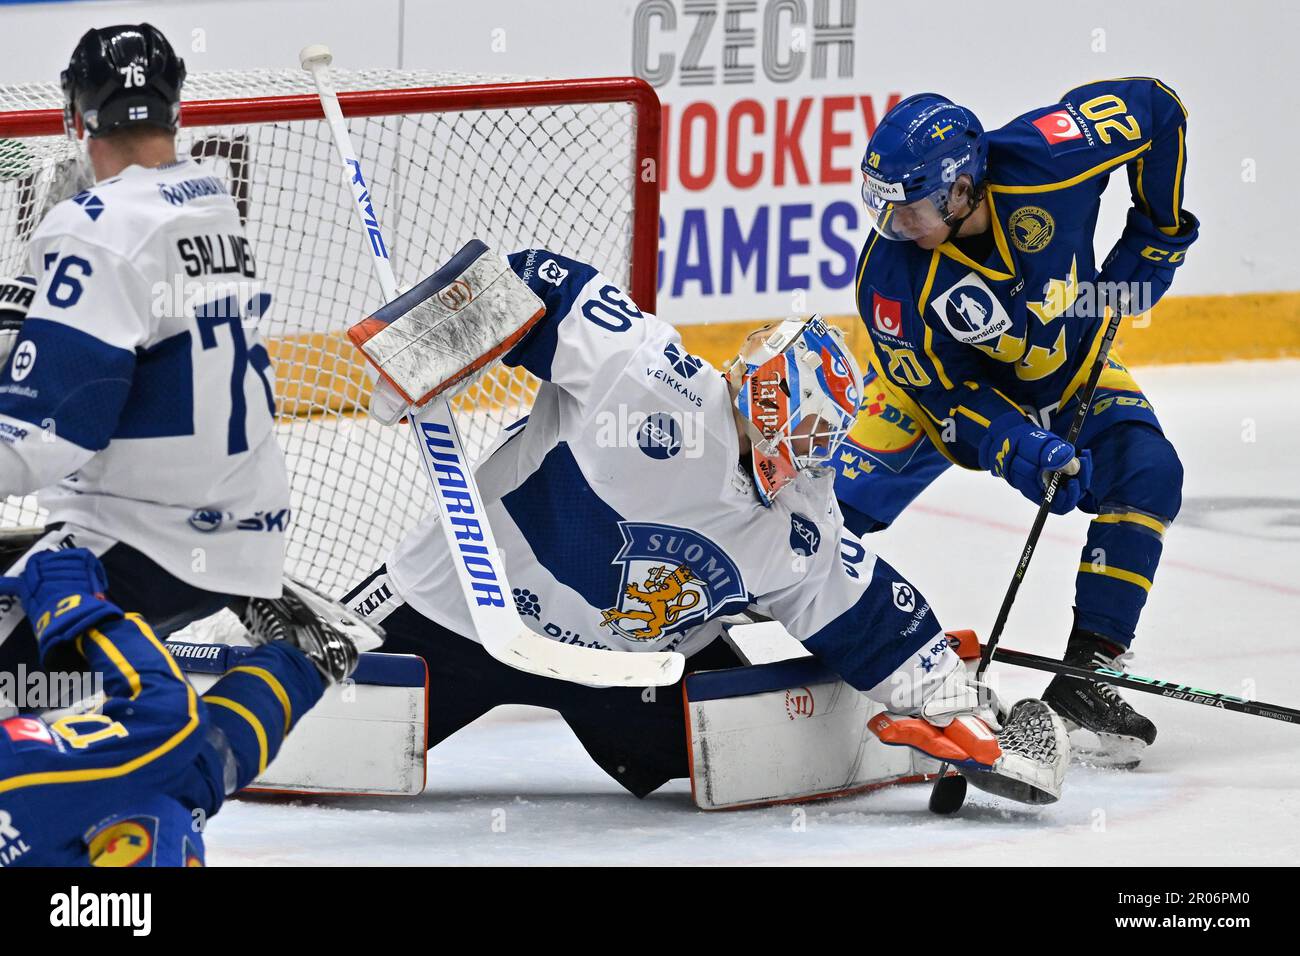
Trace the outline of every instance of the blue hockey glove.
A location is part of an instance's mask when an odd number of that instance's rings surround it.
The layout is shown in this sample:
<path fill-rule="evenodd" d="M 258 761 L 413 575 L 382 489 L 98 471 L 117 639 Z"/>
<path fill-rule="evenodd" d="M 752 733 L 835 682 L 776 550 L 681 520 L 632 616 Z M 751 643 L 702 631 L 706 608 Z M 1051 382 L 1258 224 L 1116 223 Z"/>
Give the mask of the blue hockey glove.
<path fill-rule="evenodd" d="M 1097 280 L 1102 295 L 1109 301 L 1114 299 L 1115 283 L 1132 290 L 1138 285 L 1123 306 L 1127 314 L 1145 312 L 1155 305 L 1171 285 L 1175 271 L 1185 260 L 1187 250 L 1199 235 L 1199 222 L 1195 216 L 1184 210 L 1181 215 L 1180 232 L 1174 236 L 1165 235 L 1154 222 L 1136 208 L 1130 208 L 1125 228 L 1118 241 L 1104 262 Z"/>
<path fill-rule="evenodd" d="M 979 449 L 979 463 L 982 468 L 1005 480 L 1035 504 L 1041 504 L 1050 471 L 1067 470 L 1076 460 L 1078 469 L 1073 475 L 1063 476 L 1050 509 L 1053 514 L 1064 514 L 1074 509 L 1089 486 L 1092 473 L 1091 455 L 1087 450 L 1076 451 L 1073 445 L 1056 435 L 1037 426 L 1020 415 L 1010 412 L 994 420 L 981 441 Z"/>
<path fill-rule="evenodd" d="M 18 577 L 0 577 L 0 593 L 18 596 L 33 627 L 43 663 L 58 647 L 72 642 L 85 631 L 110 619 L 123 617 L 122 611 L 104 598 L 107 582 L 105 572 L 94 554 L 82 547 L 64 550 L 39 552 L 32 555 Z"/>

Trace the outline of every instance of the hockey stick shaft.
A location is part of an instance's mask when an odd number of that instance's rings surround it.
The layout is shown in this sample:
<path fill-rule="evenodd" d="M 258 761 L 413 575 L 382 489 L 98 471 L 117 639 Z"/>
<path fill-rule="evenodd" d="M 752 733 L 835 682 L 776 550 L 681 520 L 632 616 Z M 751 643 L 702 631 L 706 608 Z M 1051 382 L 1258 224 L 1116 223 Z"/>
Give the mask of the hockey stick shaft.
<path fill-rule="evenodd" d="M 413 438 L 442 520 L 438 523 L 447 543 L 476 636 L 490 655 L 508 665 L 533 674 L 597 686 L 667 686 L 679 681 L 685 664 L 681 654 L 664 652 L 624 653 L 562 643 L 533 633 L 522 621 L 515 606 L 504 563 L 488 521 L 485 506 L 451 408 L 446 398 L 437 397 L 422 407 L 406 410 Z M 398 298 L 398 287 L 374 207 L 328 68 L 332 58 L 328 48 L 318 45 L 303 49 L 299 63 L 312 74 L 353 201 L 357 221 L 366 236 L 371 261 L 386 303 Z M 460 531 L 446 517 L 451 514 L 474 523 L 474 536 Z"/>
<path fill-rule="evenodd" d="M 1300 710 L 1263 702 L 1256 701 L 1184 684 L 1136 675 L 1105 667 L 1091 668 L 1074 666 L 1059 660 L 1010 649 L 998 648 L 992 657 L 999 662 L 1062 675 L 1093 682 L 1104 683 L 1206 706 L 1292 723 L 1300 723 Z"/>
<path fill-rule="evenodd" d="M 993 658 L 1020 586 L 1024 579 L 1055 497 L 1065 477 L 1062 471 L 1054 471 L 1049 477 L 1044 494 L 1011 581 L 1005 594 L 988 641 L 983 647 L 976 675 L 977 680 L 983 676 Z M 1122 319 L 1122 310 L 1114 306 L 1087 379 L 1080 393 L 1080 403 L 1070 427 L 1066 440 L 1075 445 L 1088 414 L 1114 339 Z M 930 806 L 933 811 L 944 788 L 948 763 L 941 763 L 939 775 L 932 791 Z M 955 797 L 955 805 L 960 807 L 961 797 Z"/>
<path fill-rule="evenodd" d="M 1020 586 L 1026 574 L 1056 495 L 1066 477 L 1062 471 L 1055 471 L 1050 474 L 1043 499 L 1040 504 L 1012 578 L 1004 597 L 987 643 L 983 649 L 976 676 L 982 676 L 991 661 L 1004 629 Z M 1122 310 L 1115 306 L 1111 313 L 1087 380 L 1081 392 L 1078 406 L 1066 439 L 1072 445 L 1076 443 L 1088 415 L 1113 342 L 1123 316 Z"/>

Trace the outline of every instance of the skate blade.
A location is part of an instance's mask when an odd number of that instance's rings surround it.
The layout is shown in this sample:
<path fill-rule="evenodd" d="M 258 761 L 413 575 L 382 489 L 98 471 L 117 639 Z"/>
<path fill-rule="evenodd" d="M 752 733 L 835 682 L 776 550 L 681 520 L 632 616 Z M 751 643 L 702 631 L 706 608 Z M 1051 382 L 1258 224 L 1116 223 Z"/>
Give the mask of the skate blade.
<path fill-rule="evenodd" d="M 1134 769 L 1139 765 L 1147 745 L 1142 739 L 1124 735 L 1101 733 L 1083 727 L 1070 720 L 1062 718 L 1068 730 L 1072 761 L 1082 766 L 1101 769 Z"/>
<path fill-rule="evenodd" d="M 989 771 L 962 770 L 962 774 L 970 785 L 982 791 L 1013 801 L 1033 806 L 1041 806 L 1054 803 L 1059 800 L 1059 796 L 1027 782 L 1011 778 Z"/>

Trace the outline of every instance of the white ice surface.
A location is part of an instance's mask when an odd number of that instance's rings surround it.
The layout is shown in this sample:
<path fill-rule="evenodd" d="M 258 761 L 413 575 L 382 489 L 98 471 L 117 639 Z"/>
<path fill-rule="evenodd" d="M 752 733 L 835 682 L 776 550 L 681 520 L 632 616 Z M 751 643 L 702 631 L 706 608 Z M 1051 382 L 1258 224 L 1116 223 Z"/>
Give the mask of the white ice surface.
<path fill-rule="evenodd" d="M 208 829 L 209 862 L 214 865 L 573 864 L 1125 864 L 1297 864 L 1300 858 L 1300 727 L 1130 692 L 1130 699 L 1157 722 L 1160 737 L 1136 772 L 1071 769 L 1061 802 L 1040 810 L 1021 809 L 972 790 L 965 810 L 955 818 L 937 819 L 926 811 L 927 788 L 905 787 L 838 801 L 728 813 L 696 811 L 685 781 L 676 781 L 641 802 L 628 795 L 594 766 L 557 716 L 529 708 L 501 708 L 432 751 L 427 791 L 413 799 L 238 800 L 228 803 Z M 1300 708 L 1300 414 L 1300 361 L 1151 368 L 1138 373 L 1186 467 L 1185 508 L 1166 542 L 1165 556 L 1135 644 L 1133 671 Z M 926 592 L 946 626 L 988 631 L 1032 518 L 1032 506 L 994 478 L 952 469 L 873 545 Z M 1074 574 L 1088 518 L 1077 514 L 1051 520 L 1004 637 L 1007 647 L 1060 656 L 1069 626 Z M 1003 693 L 1012 699 L 1040 692 L 1048 676 L 995 664 Z"/>

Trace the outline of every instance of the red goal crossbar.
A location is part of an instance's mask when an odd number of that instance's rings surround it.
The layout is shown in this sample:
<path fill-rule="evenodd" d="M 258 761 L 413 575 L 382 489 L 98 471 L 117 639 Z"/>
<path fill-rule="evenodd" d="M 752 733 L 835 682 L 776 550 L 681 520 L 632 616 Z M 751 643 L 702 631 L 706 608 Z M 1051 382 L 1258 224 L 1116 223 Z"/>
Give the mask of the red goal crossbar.
<path fill-rule="evenodd" d="M 661 125 L 660 102 L 653 88 L 643 80 L 632 76 L 366 91 L 342 92 L 338 96 L 345 116 L 369 116 L 626 102 L 636 111 L 633 182 L 633 234 L 631 239 L 630 290 L 634 302 L 647 311 L 655 312 L 659 219 L 659 192 Z M 182 127 L 231 125 L 283 121 L 324 119 L 319 99 L 313 94 L 186 101 L 181 106 Z M 0 138 L 63 135 L 63 121 L 61 109 L 0 111 Z"/>

